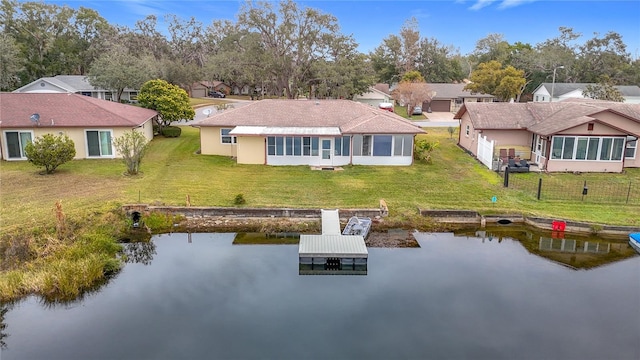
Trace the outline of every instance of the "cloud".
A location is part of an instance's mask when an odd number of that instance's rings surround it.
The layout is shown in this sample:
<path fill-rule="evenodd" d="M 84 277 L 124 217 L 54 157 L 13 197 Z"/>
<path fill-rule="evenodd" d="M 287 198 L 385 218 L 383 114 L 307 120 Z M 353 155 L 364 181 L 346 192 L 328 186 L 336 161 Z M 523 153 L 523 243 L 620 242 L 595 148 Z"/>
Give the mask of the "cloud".
<path fill-rule="evenodd" d="M 538 0 L 503 0 L 498 4 L 498 9 L 505 9 L 519 6 L 520 5 L 533 2 Z M 469 7 L 470 10 L 476 11 L 491 5 L 498 0 L 477 0 L 474 4 Z"/>

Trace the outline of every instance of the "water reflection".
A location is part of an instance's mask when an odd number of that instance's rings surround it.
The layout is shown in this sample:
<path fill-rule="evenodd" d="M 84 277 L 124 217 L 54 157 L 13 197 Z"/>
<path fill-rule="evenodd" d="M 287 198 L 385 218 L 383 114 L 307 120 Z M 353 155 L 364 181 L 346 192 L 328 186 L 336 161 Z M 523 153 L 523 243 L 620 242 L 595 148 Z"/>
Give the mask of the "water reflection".
<path fill-rule="evenodd" d="M 122 244 L 123 246 L 123 257 L 127 263 L 139 263 L 145 265 L 150 265 L 153 259 L 154 255 L 157 254 L 156 250 L 156 246 L 153 241 L 149 240 L 150 241 L 143 241 L 127 243 Z"/>
<path fill-rule="evenodd" d="M 594 235 L 586 235 L 555 231 L 544 231 L 526 226 L 518 225 L 509 225 L 505 226 L 493 226 L 482 229 L 466 229 L 453 232 L 457 236 L 473 236 L 488 242 L 496 241 L 500 243 L 505 239 L 511 239 L 518 240 L 529 252 L 573 269 L 588 269 L 608 264 L 636 256 L 626 237 L 605 238 Z"/>

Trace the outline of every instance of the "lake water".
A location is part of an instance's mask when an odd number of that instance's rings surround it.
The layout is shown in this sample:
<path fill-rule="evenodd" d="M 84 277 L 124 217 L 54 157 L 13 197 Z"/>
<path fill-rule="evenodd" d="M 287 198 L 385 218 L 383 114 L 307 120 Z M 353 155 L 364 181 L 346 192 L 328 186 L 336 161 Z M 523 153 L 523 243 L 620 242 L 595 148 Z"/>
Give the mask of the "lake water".
<path fill-rule="evenodd" d="M 123 271 L 97 292 L 68 305 L 45 306 L 32 297 L 15 305 L 4 315 L 6 346 L 0 354 L 0 359 L 441 359 L 640 359 L 640 255 L 590 270 L 574 270 L 529 253 L 518 241 L 507 238 L 490 241 L 472 236 L 421 233 L 416 235 L 421 248 L 369 248 L 368 275 L 340 276 L 298 275 L 298 245 L 232 245 L 234 234 L 177 234 L 154 236 L 152 247 L 129 250 L 139 262 L 127 264 Z"/>

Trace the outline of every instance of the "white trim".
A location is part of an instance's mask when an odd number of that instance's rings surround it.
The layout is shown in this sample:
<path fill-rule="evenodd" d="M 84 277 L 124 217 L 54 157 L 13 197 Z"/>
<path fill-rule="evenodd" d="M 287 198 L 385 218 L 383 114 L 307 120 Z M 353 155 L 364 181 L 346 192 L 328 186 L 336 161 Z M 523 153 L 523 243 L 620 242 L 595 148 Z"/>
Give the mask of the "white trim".
<path fill-rule="evenodd" d="M 237 143 L 237 137 L 233 135 L 232 134 L 233 129 L 229 128 L 220 128 L 220 143 L 223 145 L 236 145 Z M 223 130 L 229 130 L 229 132 L 227 135 L 223 135 Z M 223 141 L 224 137 L 225 138 L 229 138 L 231 140 L 228 142 Z"/>
<path fill-rule="evenodd" d="M 272 136 L 276 135 L 287 136 L 341 136 L 342 134 L 339 127 L 277 127 L 255 126 L 237 126 L 229 133 L 232 135 L 253 135 Z"/>

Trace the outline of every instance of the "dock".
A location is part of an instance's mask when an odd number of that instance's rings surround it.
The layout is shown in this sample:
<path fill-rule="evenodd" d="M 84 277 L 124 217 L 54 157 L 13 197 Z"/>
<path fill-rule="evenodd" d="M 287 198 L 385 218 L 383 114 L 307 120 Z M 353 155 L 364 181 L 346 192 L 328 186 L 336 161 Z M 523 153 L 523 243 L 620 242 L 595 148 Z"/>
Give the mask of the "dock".
<path fill-rule="evenodd" d="M 342 235 L 340 227 L 338 210 L 322 210 L 322 234 L 316 235 L 300 235 L 299 250 L 299 274 L 304 275 L 321 274 L 366 275 L 367 271 L 368 251 L 363 236 L 357 235 Z"/>

